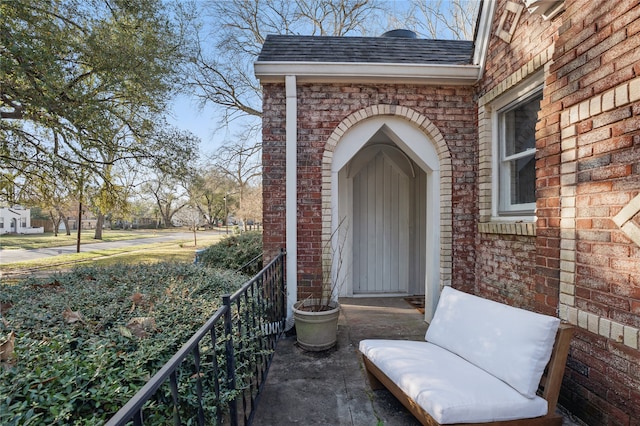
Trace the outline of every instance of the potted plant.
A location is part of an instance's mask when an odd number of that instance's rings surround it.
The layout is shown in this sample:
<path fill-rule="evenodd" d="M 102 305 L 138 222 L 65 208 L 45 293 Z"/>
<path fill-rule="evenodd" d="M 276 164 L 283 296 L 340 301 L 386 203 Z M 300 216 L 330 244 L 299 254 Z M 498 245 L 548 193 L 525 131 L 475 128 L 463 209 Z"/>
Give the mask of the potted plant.
<path fill-rule="evenodd" d="M 337 242 L 342 221 L 325 244 L 322 251 L 322 285 L 317 294 L 312 294 L 294 304 L 293 311 L 298 345 L 303 349 L 309 351 L 322 351 L 332 348 L 337 343 L 337 328 L 340 311 L 340 306 L 337 299 L 339 288 L 338 284 L 342 279 L 340 272 L 343 259 L 342 252 L 344 245 L 344 238 Z"/>

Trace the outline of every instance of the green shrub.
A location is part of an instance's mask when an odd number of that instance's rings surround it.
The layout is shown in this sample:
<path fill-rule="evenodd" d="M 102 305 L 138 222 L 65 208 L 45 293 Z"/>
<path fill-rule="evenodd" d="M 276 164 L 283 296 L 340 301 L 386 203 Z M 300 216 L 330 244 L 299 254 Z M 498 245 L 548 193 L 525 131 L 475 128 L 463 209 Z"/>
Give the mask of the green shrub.
<path fill-rule="evenodd" d="M 219 242 L 205 249 L 198 254 L 198 262 L 204 266 L 211 267 L 219 267 L 234 270 L 238 270 L 262 254 L 262 236 L 261 232 L 251 231 L 235 235 L 231 235 L 223 239 Z M 250 268 L 242 271 L 250 275 L 257 273 L 262 267 L 262 258 L 257 263 Z"/>
<path fill-rule="evenodd" d="M 0 425 L 47 424 L 63 424 L 86 425 L 102 424 L 129 400 L 211 316 L 221 304 L 221 294 L 235 292 L 248 277 L 231 272 L 185 264 L 121 265 L 100 268 L 84 267 L 43 280 L 29 279 L 14 285 L 0 285 L 0 343 L 11 332 L 15 333 L 15 360 L 0 364 Z M 147 318 L 144 328 L 126 327 L 133 318 Z M 187 373 L 181 385 L 190 381 Z M 161 395 L 154 404 L 162 404 Z"/>

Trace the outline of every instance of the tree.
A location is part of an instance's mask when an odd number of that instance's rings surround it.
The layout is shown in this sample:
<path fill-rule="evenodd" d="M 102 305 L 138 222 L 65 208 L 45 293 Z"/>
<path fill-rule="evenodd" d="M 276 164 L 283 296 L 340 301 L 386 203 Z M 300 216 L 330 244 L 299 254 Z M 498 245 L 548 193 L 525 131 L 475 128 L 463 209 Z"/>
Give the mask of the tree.
<path fill-rule="evenodd" d="M 238 139 L 237 141 L 227 143 L 220 148 L 216 154 L 211 159 L 216 166 L 233 184 L 238 202 L 238 208 L 235 213 L 243 216 L 240 216 L 246 231 L 247 217 L 246 215 L 249 210 L 245 204 L 247 201 L 247 193 L 252 183 L 260 177 L 262 172 L 260 158 L 261 145 L 253 143 L 251 139 Z"/>
<path fill-rule="evenodd" d="M 476 20 L 481 2 L 474 0 L 434 0 L 426 1 L 412 0 L 409 12 L 403 16 L 403 22 L 410 25 L 419 34 L 426 38 L 440 39 L 444 38 L 449 39 L 455 39 L 472 40 L 474 33 Z"/>
<path fill-rule="evenodd" d="M 262 216 L 262 187 L 259 183 L 255 185 L 251 184 L 245 189 L 243 196 L 243 202 L 241 207 L 237 213 L 239 217 L 243 218 L 244 228 L 246 231 L 248 225 L 251 220 L 256 221 L 260 221 Z"/>
<path fill-rule="evenodd" d="M 127 219 L 133 226 L 142 227 L 151 227 L 149 226 L 157 227 L 158 221 L 156 215 L 157 207 L 154 202 L 145 197 L 146 198 L 138 197 L 132 197 L 129 203 L 130 207 L 129 210 L 129 216 L 112 215 L 112 219 L 126 221 Z M 115 222 L 112 220 L 112 227 Z"/>
<path fill-rule="evenodd" d="M 183 226 L 187 226 L 193 232 L 194 240 L 194 246 L 198 247 L 197 246 L 197 232 L 198 228 L 202 225 L 203 221 L 203 217 L 198 209 L 191 205 L 187 205 L 187 206 L 176 213 L 174 217 L 175 222 Z"/>
<path fill-rule="evenodd" d="M 189 87 L 202 104 L 211 103 L 220 107 L 227 122 L 239 116 L 261 117 L 261 99 L 260 86 L 253 73 L 253 64 L 257 58 L 267 34 L 306 34 L 340 36 L 351 34 L 359 35 L 379 26 L 375 24 L 383 11 L 384 2 L 372 0 L 240 0 L 214 1 L 206 2 L 206 14 L 212 26 L 198 29 L 200 34 L 206 34 L 206 44 L 197 36 L 195 52 L 189 70 Z"/>
<path fill-rule="evenodd" d="M 164 161 L 167 151 L 152 142 L 158 131 L 159 116 L 165 111 L 167 102 L 174 93 L 176 76 L 180 69 L 184 36 L 173 12 L 160 0 L 123 1 L 83 0 L 24 0 L 0 2 L 0 141 L 0 157 L 3 166 L 0 170 L 0 187 L 4 192 L 9 186 L 28 185 L 37 180 L 46 180 L 57 185 L 70 185 L 65 179 L 80 169 L 87 170 L 87 175 L 97 175 L 105 184 L 105 189 L 113 188 L 108 170 L 111 165 L 124 160 L 147 161 Z M 117 149 L 108 146 L 116 140 L 119 144 Z M 18 181 L 12 178 L 16 175 L 22 178 Z"/>
<path fill-rule="evenodd" d="M 148 135 L 145 141 L 146 146 L 154 147 L 156 155 L 152 157 L 141 157 L 134 160 L 130 159 L 117 162 L 113 161 L 120 153 L 129 149 L 131 143 L 136 143 L 134 138 L 122 129 L 114 134 L 108 142 L 103 144 L 100 150 L 96 152 L 103 160 L 99 167 L 100 172 L 93 175 L 94 187 L 94 192 L 91 198 L 97 220 L 94 239 L 102 239 L 102 229 L 105 215 L 113 211 L 117 212 L 122 216 L 126 216 L 128 208 L 128 199 L 133 189 L 137 175 L 134 163 L 147 164 L 149 168 L 164 171 L 172 176 L 182 176 L 190 173 L 191 165 L 197 158 L 197 140 L 190 132 L 179 131 L 170 127 L 161 127 L 157 124 L 154 133 Z"/>
<path fill-rule="evenodd" d="M 179 211 L 187 206 L 189 202 L 186 189 L 181 184 L 179 180 L 169 174 L 161 172 L 141 186 L 143 194 L 151 195 L 155 203 L 162 222 L 165 227 L 173 227 L 173 216 Z"/>
<path fill-rule="evenodd" d="M 208 226 L 213 227 L 225 216 L 225 196 L 230 193 L 235 192 L 233 181 L 225 175 L 223 171 L 214 166 L 204 169 L 198 170 L 191 178 L 186 186 L 188 191 L 191 204 L 198 210 Z"/>

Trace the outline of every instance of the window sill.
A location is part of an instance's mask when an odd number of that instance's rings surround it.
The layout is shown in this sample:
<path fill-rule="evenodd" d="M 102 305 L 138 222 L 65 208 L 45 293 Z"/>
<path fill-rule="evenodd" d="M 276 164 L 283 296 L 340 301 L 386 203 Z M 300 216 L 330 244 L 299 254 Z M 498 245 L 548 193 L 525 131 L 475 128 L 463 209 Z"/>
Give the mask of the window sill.
<path fill-rule="evenodd" d="M 528 236 L 536 236 L 536 226 L 535 222 L 525 222 L 521 221 L 515 222 L 494 222 L 485 222 L 477 224 L 479 233 L 492 234 L 519 235 Z"/>

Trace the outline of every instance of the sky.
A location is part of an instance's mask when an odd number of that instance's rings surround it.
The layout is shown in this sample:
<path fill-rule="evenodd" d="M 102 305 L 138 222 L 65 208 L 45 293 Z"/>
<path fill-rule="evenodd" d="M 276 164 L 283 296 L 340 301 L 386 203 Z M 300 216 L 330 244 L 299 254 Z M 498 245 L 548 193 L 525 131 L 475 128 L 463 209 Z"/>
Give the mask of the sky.
<path fill-rule="evenodd" d="M 221 116 L 220 112 L 210 105 L 200 108 L 197 101 L 187 95 L 179 95 L 174 101 L 171 113 L 167 118 L 168 122 L 180 129 L 189 131 L 201 139 L 200 150 L 203 155 L 210 154 L 219 148 L 230 136 L 230 129 L 220 128 L 220 122 Z"/>

